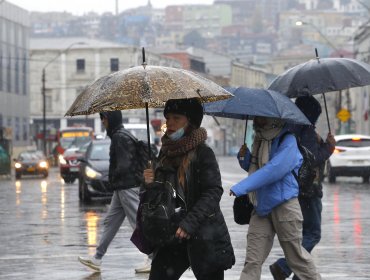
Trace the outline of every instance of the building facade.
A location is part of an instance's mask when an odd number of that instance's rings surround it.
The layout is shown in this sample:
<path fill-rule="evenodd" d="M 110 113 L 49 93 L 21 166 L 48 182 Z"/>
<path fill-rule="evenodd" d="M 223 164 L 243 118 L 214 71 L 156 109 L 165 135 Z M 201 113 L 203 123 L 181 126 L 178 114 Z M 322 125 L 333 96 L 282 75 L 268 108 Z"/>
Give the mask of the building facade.
<path fill-rule="evenodd" d="M 30 144 L 29 137 L 29 99 L 30 101 L 29 91 L 29 15 L 27 11 L 12 4 L 6 1 L 1 1 L 0 4 L 0 101 L 0 127 L 7 128 L 7 131 L 11 132 L 11 141 L 13 149 L 13 153 L 17 154 L 19 150 L 23 149 Z"/>

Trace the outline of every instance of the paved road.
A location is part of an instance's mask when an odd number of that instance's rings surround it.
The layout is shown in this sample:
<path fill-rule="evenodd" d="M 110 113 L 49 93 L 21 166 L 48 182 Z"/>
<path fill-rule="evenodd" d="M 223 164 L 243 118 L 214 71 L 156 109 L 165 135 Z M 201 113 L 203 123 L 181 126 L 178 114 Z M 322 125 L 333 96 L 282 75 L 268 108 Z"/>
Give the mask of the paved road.
<path fill-rule="evenodd" d="M 109 202 L 101 200 L 85 205 L 78 202 L 77 183 L 65 185 L 61 181 L 55 169 L 47 180 L 36 178 L 23 179 L 19 181 L 0 179 L 0 243 L 2 247 L 0 252 L 0 279 L 48 279 L 88 279 L 92 280 L 135 279 L 147 279 L 147 275 L 134 275 L 134 268 L 142 263 L 145 258 L 129 241 L 130 230 L 126 221 L 123 225 L 104 258 L 102 274 L 94 274 L 77 262 L 77 256 L 82 255 L 93 254 L 101 229 L 102 221 Z M 324 189 L 325 195 L 323 201 L 323 239 L 313 254 L 323 279 L 343 280 L 348 279 L 370 279 L 370 206 L 370 185 L 361 184 L 359 179 L 339 179 L 337 184 L 325 185 Z M 245 257 L 245 236 L 248 226 L 239 226 L 233 222 L 232 209 L 233 199 L 228 196 L 230 186 L 245 176 L 233 158 L 219 158 L 225 192 L 221 204 L 227 222 L 238 261 L 233 268 L 225 272 L 225 279 L 238 279 Z M 262 279 L 272 279 L 267 266 L 283 254 L 276 240 L 272 251 L 263 268 Z M 181 279 L 194 279 L 192 272 L 188 270 Z"/>

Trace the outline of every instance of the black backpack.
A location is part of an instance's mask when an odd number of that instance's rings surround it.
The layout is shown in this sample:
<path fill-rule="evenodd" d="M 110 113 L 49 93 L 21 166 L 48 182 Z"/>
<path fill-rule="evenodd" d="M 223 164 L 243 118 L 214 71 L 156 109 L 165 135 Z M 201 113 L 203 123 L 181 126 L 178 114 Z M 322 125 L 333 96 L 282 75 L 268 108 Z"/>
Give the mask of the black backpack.
<path fill-rule="evenodd" d="M 149 186 L 143 194 L 140 202 L 141 220 L 141 227 L 143 235 L 150 243 L 154 247 L 160 247 L 170 243 L 175 239 L 175 234 L 180 222 L 185 215 L 185 210 L 177 206 L 176 200 L 180 191 L 178 181 L 176 169 L 169 167 L 157 167 L 155 176 L 156 180 Z"/>
<path fill-rule="evenodd" d="M 303 162 L 297 174 L 292 170 L 293 175 L 297 181 L 299 186 L 299 195 L 303 197 L 311 197 L 315 195 L 316 191 L 313 183 L 316 176 L 315 159 L 315 155 L 311 152 L 305 147 L 300 144 L 300 142 L 295 135 L 289 132 L 285 132 L 285 133 L 281 135 L 278 144 L 280 145 L 286 135 L 289 134 L 293 135 L 296 139 L 299 150 L 303 158 Z"/>
<path fill-rule="evenodd" d="M 133 168 L 135 175 L 135 179 L 137 186 L 141 186 L 144 182 L 144 180 L 143 173 L 144 169 L 148 168 L 148 163 L 150 159 L 147 142 L 140 140 L 139 140 L 128 131 L 124 130 L 125 134 L 131 138 L 135 145 L 135 153 L 133 163 Z M 152 151 L 150 151 L 152 154 L 152 160 L 155 157 Z"/>

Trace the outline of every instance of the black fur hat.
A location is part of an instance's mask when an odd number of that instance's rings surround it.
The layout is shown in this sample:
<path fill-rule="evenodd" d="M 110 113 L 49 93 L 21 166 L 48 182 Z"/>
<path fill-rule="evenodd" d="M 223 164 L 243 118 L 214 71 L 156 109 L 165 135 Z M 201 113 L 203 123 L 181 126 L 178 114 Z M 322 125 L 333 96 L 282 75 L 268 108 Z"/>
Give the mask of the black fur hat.
<path fill-rule="evenodd" d="M 304 114 L 310 122 L 314 125 L 322 112 L 322 109 L 320 104 L 318 100 L 312 96 L 300 96 L 302 97 L 298 97 L 295 101 L 295 103 L 297 106 Z"/>
<path fill-rule="evenodd" d="M 196 128 L 199 128 L 201 124 L 203 117 L 203 107 L 199 100 L 195 98 L 191 98 L 189 99 L 172 99 L 167 101 L 165 107 L 165 108 L 163 113 L 165 117 L 168 113 L 172 113 L 184 115 L 188 118 L 189 122 Z"/>

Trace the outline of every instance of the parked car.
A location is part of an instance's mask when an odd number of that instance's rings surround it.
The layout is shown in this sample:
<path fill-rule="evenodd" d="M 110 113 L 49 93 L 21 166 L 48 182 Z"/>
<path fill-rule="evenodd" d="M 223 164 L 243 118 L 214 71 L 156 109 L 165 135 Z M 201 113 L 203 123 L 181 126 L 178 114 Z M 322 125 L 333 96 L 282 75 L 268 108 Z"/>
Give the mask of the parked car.
<path fill-rule="evenodd" d="M 24 175 L 41 175 L 45 178 L 48 177 L 49 166 L 46 156 L 40 151 L 35 150 L 31 151 L 25 151 L 20 153 L 16 159 L 14 159 L 15 163 L 15 175 L 16 179 L 20 179 Z"/>
<path fill-rule="evenodd" d="M 330 183 L 334 183 L 336 181 L 336 177 L 340 176 L 344 176 L 348 177 L 353 176 L 358 176 L 362 177 L 364 182 L 369 182 L 370 174 L 370 136 L 365 135 L 353 134 L 349 134 L 345 135 L 339 135 L 335 136 L 336 144 L 334 152 L 328 160 L 326 167 L 326 174 Z"/>
<path fill-rule="evenodd" d="M 109 171 L 109 157 L 110 139 L 109 138 L 102 140 L 93 140 L 89 145 L 86 152 L 84 157 L 79 158 L 80 163 L 79 170 L 79 200 L 86 202 L 90 201 L 92 197 L 111 197 L 113 193 L 112 192 L 109 185 L 108 173 Z"/>

